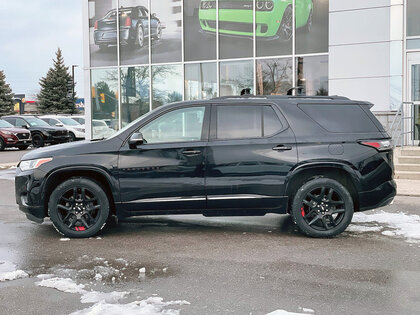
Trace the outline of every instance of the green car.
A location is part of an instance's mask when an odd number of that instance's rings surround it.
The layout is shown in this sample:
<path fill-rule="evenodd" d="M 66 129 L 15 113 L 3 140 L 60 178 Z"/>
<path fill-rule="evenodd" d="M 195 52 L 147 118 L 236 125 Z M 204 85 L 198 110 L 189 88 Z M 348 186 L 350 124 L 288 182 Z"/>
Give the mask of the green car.
<path fill-rule="evenodd" d="M 293 33 L 293 15 L 292 0 L 270 0 L 266 1 L 232 0 L 219 0 L 219 34 L 231 36 L 253 36 L 253 3 L 255 3 L 256 9 L 256 28 L 255 33 L 257 38 L 266 39 L 275 39 L 290 40 Z M 202 0 L 200 4 L 199 13 L 199 21 L 203 32 L 212 33 L 216 33 L 216 0 Z M 312 26 L 313 8 L 313 0 L 296 0 L 296 28 L 304 28 L 309 32 Z"/>

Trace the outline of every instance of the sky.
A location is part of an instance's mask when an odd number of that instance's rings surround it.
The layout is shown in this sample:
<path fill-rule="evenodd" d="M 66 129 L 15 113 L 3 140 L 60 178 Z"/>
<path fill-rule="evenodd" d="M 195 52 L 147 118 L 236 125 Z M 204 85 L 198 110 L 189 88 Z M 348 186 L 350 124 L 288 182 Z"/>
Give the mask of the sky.
<path fill-rule="evenodd" d="M 27 100 L 33 100 L 35 95 L 39 92 L 39 79 L 45 76 L 48 70 L 52 66 L 58 46 L 62 49 L 66 66 L 79 65 L 75 70 L 76 90 L 78 97 L 84 97 L 83 84 L 83 45 L 82 22 L 82 0 L 0 0 L 0 70 L 4 70 L 6 79 L 15 94 L 25 93 Z"/>

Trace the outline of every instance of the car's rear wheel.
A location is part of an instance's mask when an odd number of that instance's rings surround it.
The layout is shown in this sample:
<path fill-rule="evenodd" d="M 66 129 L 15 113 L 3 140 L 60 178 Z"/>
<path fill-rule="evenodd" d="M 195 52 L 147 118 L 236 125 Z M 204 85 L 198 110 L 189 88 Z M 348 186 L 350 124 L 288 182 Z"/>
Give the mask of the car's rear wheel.
<path fill-rule="evenodd" d="M 281 40 L 287 41 L 291 39 L 293 34 L 293 11 L 291 6 L 288 6 L 285 10 L 283 16 L 278 32 L 278 36 L 279 36 Z"/>
<path fill-rule="evenodd" d="M 312 237 L 333 237 L 343 232 L 351 222 L 354 211 L 354 207 L 353 200 L 348 190 L 340 183 L 335 180 L 327 178 L 316 178 L 304 184 L 299 188 L 294 197 L 292 207 L 292 216 L 294 221 L 304 233 Z"/>
<path fill-rule="evenodd" d="M 33 147 L 38 148 L 43 147 L 45 144 L 43 137 L 41 134 L 36 134 L 32 136 L 32 143 Z"/>
<path fill-rule="evenodd" d="M 50 197 L 48 207 L 51 220 L 58 231 L 62 234 L 68 237 L 79 238 L 90 237 L 98 233 L 104 227 L 109 216 L 109 202 L 106 194 L 103 188 L 97 183 L 92 180 L 85 178 L 72 178 L 59 185 L 53 192 Z"/>
<path fill-rule="evenodd" d="M 3 139 L 1 137 L 0 140 L 0 151 L 4 151 L 5 147 L 5 143 Z"/>
<path fill-rule="evenodd" d="M 136 42 L 138 47 L 141 48 L 144 46 L 144 31 L 142 26 L 140 25 L 138 25 L 137 29 L 137 33 Z"/>
<path fill-rule="evenodd" d="M 25 150 L 30 146 L 19 146 L 18 149 L 21 150 Z"/>

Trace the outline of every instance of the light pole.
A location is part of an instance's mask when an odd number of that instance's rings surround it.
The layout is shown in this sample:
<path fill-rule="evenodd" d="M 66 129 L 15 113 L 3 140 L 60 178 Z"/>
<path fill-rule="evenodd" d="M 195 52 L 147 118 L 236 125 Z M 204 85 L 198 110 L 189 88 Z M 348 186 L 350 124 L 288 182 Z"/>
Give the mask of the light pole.
<path fill-rule="evenodd" d="M 74 74 L 75 70 L 74 69 L 79 66 L 77 65 L 72 65 L 72 98 L 74 107 L 74 109 L 76 105 L 75 102 L 75 78 Z"/>

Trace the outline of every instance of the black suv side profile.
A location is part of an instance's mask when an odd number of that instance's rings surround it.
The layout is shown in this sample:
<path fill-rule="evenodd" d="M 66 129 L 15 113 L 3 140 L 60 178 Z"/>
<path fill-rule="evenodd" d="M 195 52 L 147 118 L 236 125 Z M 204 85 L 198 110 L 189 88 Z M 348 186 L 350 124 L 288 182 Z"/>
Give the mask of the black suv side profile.
<path fill-rule="evenodd" d="M 263 215 L 267 213 L 290 214 L 300 230 L 312 237 L 333 237 L 344 231 L 352 220 L 353 213 L 384 206 L 390 203 L 396 194 L 396 185 L 393 179 L 393 147 L 389 136 L 370 110 L 372 104 L 340 97 L 248 96 L 219 98 L 210 100 L 183 102 L 162 106 L 139 118 L 111 137 L 100 141 L 87 141 L 36 150 L 25 155 L 16 171 L 16 201 L 29 219 L 40 222 L 48 215 L 59 232 L 70 237 L 88 237 L 100 232 L 110 216 L 122 217 L 164 214 L 202 214 L 206 216 L 226 216 Z"/>
<path fill-rule="evenodd" d="M 31 133 L 33 147 L 37 148 L 42 147 L 46 144 L 56 144 L 68 142 L 70 138 L 67 129 L 60 127 L 50 126 L 49 124 L 35 116 L 25 115 L 15 116 L 4 116 L 1 118 L 16 127 L 28 129 Z"/>

